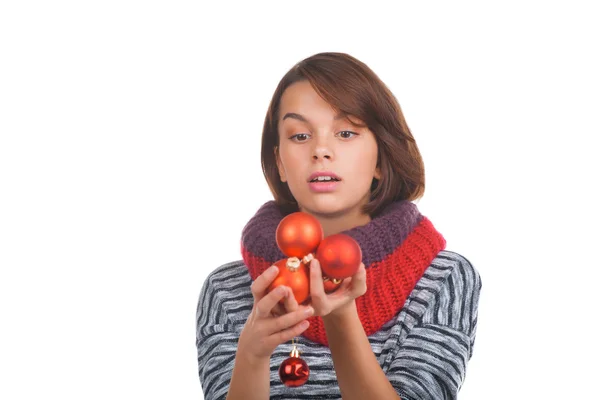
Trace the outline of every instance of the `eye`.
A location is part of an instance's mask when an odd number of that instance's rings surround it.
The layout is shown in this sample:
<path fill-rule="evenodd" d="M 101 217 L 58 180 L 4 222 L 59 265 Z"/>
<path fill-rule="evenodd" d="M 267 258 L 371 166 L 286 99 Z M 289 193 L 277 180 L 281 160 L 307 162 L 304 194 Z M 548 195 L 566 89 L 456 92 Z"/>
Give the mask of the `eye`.
<path fill-rule="evenodd" d="M 342 131 L 337 134 L 344 139 L 349 139 L 353 137 L 358 135 L 359 134 L 351 131 Z"/>
<path fill-rule="evenodd" d="M 309 135 L 304 133 L 300 133 L 294 135 L 289 138 L 290 140 L 298 142 L 302 142 L 306 141 L 309 137 Z"/>

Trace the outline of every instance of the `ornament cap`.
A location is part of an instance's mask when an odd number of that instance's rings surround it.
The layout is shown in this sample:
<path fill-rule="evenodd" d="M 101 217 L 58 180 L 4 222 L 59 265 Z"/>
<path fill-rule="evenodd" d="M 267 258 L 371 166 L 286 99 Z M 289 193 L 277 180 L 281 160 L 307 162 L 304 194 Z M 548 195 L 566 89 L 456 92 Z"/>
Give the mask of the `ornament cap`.
<path fill-rule="evenodd" d="M 300 357 L 300 353 L 296 345 L 294 345 L 292 351 L 290 353 L 290 357 L 294 358 L 298 358 Z"/>
<path fill-rule="evenodd" d="M 303 260 L 303 263 L 308 264 L 314 259 L 314 255 L 311 253 L 307 254 L 309 255 L 304 256 Z"/>
<path fill-rule="evenodd" d="M 286 266 L 290 271 L 294 272 L 298 270 L 300 266 L 301 262 L 300 261 L 297 257 L 291 257 L 287 259 Z"/>

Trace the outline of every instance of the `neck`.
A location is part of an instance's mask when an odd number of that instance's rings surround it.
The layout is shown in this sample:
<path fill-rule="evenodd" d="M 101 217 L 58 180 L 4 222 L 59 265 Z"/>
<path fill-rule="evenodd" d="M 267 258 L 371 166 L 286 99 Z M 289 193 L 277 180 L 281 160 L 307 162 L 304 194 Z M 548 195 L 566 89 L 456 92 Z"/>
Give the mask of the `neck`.
<path fill-rule="evenodd" d="M 338 212 L 334 214 L 318 213 L 300 206 L 299 210 L 310 214 L 317 218 L 321 224 L 323 231 L 325 237 L 349 230 L 356 227 L 368 224 L 371 220 L 370 215 L 361 213 L 361 207 L 356 207 L 351 210 Z"/>

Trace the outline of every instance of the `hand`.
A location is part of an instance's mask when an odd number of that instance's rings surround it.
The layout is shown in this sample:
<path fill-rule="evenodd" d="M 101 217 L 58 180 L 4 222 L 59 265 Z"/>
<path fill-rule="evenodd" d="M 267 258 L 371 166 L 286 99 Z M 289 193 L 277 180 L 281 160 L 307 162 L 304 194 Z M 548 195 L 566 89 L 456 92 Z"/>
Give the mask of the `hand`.
<path fill-rule="evenodd" d="M 344 279 L 338 288 L 330 294 L 325 293 L 322 277 L 322 273 L 319 261 L 313 258 L 310 265 L 310 305 L 315 309 L 315 315 L 323 317 L 329 315 L 333 315 L 345 311 L 350 304 L 357 298 L 365 294 L 367 289 L 366 280 L 366 270 L 364 265 L 361 261 L 359 268 L 355 274 L 351 277 Z"/>
<path fill-rule="evenodd" d="M 283 305 L 280 300 L 273 308 L 271 311 L 271 314 L 276 317 L 281 316 L 290 312 L 297 310 L 299 306 L 294 296 L 293 296 L 291 288 L 284 286 L 285 288 L 290 290 L 290 295 L 285 297 L 284 296 L 284 301 Z"/>
<path fill-rule="evenodd" d="M 285 286 L 280 286 L 267 293 L 267 289 L 279 273 L 277 267 L 270 267 L 252 283 L 251 288 L 254 299 L 254 305 L 241 333 L 238 343 L 238 350 L 252 361 L 268 359 L 278 345 L 289 341 L 300 334 L 308 328 L 309 322 L 305 320 L 315 312 L 312 307 L 298 305 L 290 288 Z M 284 308 L 288 310 L 295 310 L 278 317 L 273 313 L 280 299 L 284 299 Z"/>

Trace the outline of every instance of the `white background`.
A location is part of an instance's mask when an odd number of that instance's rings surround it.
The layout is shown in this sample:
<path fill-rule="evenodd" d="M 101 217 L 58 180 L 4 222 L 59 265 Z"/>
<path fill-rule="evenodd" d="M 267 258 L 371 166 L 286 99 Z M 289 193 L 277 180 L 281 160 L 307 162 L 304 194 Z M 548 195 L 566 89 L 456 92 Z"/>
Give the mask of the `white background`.
<path fill-rule="evenodd" d="M 238 259 L 241 229 L 259 206 L 271 198 L 260 168 L 260 137 L 264 115 L 278 80 L 298 61 L 320 51 L 344 51 L 366 62 L 396 94 L 425 160 L 427 183 L 425 197 L 416 204 L 446 237 L 449 249 L 465 254 L 481 273 L 483 283 L 477 340 L 460 399 L 596 398 L 600 351 L 597 338 L 598 236 L 598 111 L 600 106 L 599 19 L 590 2 L 401 2 L 393 6 L 375 1 L 354 5 L 347 2 L 224 2 L 210 6 L 198 1 L 118 1 L 86 2 L 5 1 L 0 8 L 0 399 L 127 399 L 197 399 L 202 397 L 197 373 L 194 317 L 199 290 L 206 275 L 221 264 Z"/>

